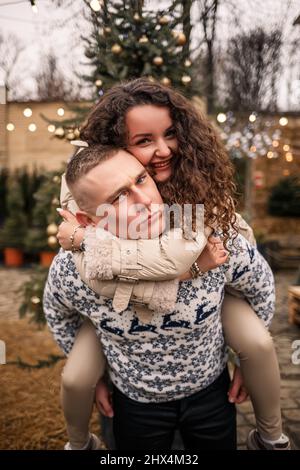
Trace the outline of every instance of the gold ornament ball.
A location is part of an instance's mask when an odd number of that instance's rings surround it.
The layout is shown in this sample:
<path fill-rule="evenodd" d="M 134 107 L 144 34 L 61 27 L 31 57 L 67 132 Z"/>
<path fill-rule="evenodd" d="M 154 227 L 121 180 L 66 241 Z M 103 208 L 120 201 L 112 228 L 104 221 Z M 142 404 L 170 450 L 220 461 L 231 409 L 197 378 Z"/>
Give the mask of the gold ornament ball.
<path fill-rule="evenodd" d="M 95 82 L 95 84 L 97 87 L 101 87 L 103 83 L 101 79 L 97 79 Z"/>
<path fill-rule="evenodd" d="M 135 13 L 133 17 L 134 20 L 138 22 L 141 21 L 141 16 L 137 13 Z"/>
<path fill-rule="evenodd" d="M 192 63 L 188 58 L 187 60 L 185 60 L 184 65 L 185 67 L 189 67 L 193 64 Z"/>
<path fill-rule="evenodd" d="M 55 135 L 60 138 L 64 137 L 65 133 L 64 129 L 62 127 L 58 127 L 55 131 Z"/>
<path fill-rule="evenodd" d="M 186 85 L 190 83 L 192 79 L 191 78 L 191 77 L 187 75 L 183 75 L 185 76 L 182 76 L 181 80 L 184 85 Z"/>
<path fill-rule="evenodd" d="M 169 86 L 171 84 L 171 80 L 167 77 L 163 77 L 161 80 L 161 83 L 166 86 Z"/>
<path fill-rule="evenodd" d="M 53 248 L 57 247 L 58 241 L 57 243 L 57 238 L 53 235 L 52 235 L 48 237 L 48 243 L 49 247 Z"/>
<path fill-rule="evenodd" d="M 115 54 L 120 54 L 122 50 L 122 48 L 119 44 L 115 44 L 111 47 L 111 51 Z"/>
<path fill-rule="evenodd" d="M 145 35 L 144 35 L 139 39 L 139 43 L 140 43 L 144 44 L 149 42 L 149 40 L 147 36 Z"/>
<path fill-rule="evenodd" d="M 167 16 L 163 16 L 159 18 L 159 24 L 161 25 L 165 25 L 169 23 L 169 18 Z"/>
<path fill-rule="evenodd" d="M 47 230 L 47 234 L 50 235 L 56 235 L 58 230 L 58 228 L 56 224 L 54 223 L 52 223 L 48 225 Z"/>
<path fill-rule="evenodd" d="M 183 46 L 186 42 L 186 37 L 184 33 L 180 32 L 177 34 L 176 35 L 176 41 L 177 45 Z"/>
<path fill-rule="evenodd" d="M 60 204 L 60 202 L 58 198 L 56 197 L 54 197 L 51 202 L 53 206 L 59 206 Z"/>
<path fill-rule="evenodd" d="M 31 299 L 30 298 L 32 304 L 35 305 L 39 305 L 37 304 L 41 303 L 41 299 L 37 296 L 32 296 Z"/>
<path fill-rule="evenodd" d="M 161 66 L 163 63 L 164 62 L 162 57 L 158 56 L 156 56 L 155 58 L 154 56 L 153 63 L 157 66 Z"/>
<path fill-rule="evenodd" d="M 67 140 L 71 140 L 70 141 L 75 139 L 75 134 L 72 132 L 68 132 L 66 136 Z"/>
<path fill-rule="evenodd" d="M 52 181 L 54 182 L 52 183 L 58 183 L 56 184 L 60 183 L 61 179 L 60 181 L 60 176 L 56 175 L 54 176 Z"/>

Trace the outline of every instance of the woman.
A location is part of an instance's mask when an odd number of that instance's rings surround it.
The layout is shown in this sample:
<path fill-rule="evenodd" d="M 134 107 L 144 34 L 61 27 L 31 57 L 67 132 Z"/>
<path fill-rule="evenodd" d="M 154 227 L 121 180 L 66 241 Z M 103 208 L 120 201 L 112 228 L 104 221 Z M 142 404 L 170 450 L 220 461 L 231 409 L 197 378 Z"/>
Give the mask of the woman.
<path fill-rule="evenodd" d="M 138 79 L 128 83 L 117 85 L 107 92 L 91 112 L 87 122 L 81 131 L 81 138 L 89 145 L 100 144 L 112 144 L 125 148 L 135 156 L 154 176 L 164 201 L 169 204 L 177 203 L 204 204 L 205 210 L 205 225 L 211 227 L 217 225 L 223 235 L 225 245 L 229 241 L 235 222 L 233 199 L 233 168 L 211 125 L 197 113 L 191 104 L 183 96 L 171 89 L 145 79 Z M 289 442 L 282 434 L 279 401 L 279 372 L 272 342 L 267 332 L 248 304 L 242 300 L 232 299 L 227 295 L 225 299 L 223 314 L 223 325 L 228 342 L 240 355 L 245 383 L 250 393 L 255 410 L 259 432 L 251 435 L 250 447 L 258 448 L 262 446 L 276 448 L 277 444 Z M 58 236 L 63 248 L 70 249 L 69 239 L 75 229 L 73 223 L 62 223 Z M 243 395 L 236 397 L 239 384 L 231 390 L 231 401 L 241 402 Z M 74 237 L 74 245 L 78 246 L 84 234 L 78 229 Z M 73 367 L 66 365 L 64 375 L 67 382 L 67 371 L 73 372 Z M 254 352 L 254 351 L 264 351 L 263 357 Z M 263 391 L 259 387 L 260 382 L 264 384 Z M 67 397 L 63 387 L 63 396 Z M 257 377 L 260 372 L 261 380 Z M 201 268 L 201 259 L 198 260 Z"/>

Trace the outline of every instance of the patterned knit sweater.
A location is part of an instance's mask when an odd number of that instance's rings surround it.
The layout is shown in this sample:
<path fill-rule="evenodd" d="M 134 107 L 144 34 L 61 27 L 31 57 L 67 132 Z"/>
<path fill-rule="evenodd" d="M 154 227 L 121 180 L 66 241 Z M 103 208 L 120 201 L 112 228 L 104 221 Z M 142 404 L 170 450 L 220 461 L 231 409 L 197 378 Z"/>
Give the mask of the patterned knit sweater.
<path fill-rule="evenodd" d="M 117 388 L 130 398 L 142 402 L 159 402 L 175 400 L 191 395 L 206 387 L 216 380 L 226 365 L 227 357 L 220 314 L 225 285 L 233 287 L 242 293 L 262 320 L 268 326 L 273 315 L 275 297 L 273 275 L 267 263 L 255 248 L 249 245 L 243 236 L 239 235 L 230 246 L 231 254 L 227 263 L 194 280 L 180 282 L 175 310 L 171 313 L 164 315 L 154 313 L 150 322 L 143 323 L 136 313 L 132 304 L 120 314 L 116 314 L 112 308 L 112 300 L 99 296 L 82 281 L 74 264 L 72 254 L 61 250 L 52 263 L 44 293 L 44 309 L 48 324 L 59 345 L 67 355 L 72 348 L 76 334 L 83 321 L 83 317 L 88 317 L 93 323 L 107 359 L 110 378 Z"/>

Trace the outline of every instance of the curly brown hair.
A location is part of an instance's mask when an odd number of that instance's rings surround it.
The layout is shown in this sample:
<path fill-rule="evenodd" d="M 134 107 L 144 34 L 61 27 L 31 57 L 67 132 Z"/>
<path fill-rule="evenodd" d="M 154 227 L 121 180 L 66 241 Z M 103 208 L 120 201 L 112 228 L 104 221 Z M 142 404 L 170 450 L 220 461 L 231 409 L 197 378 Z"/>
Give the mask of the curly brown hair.
<path fill-rule="evenodd" d="M 226 244 L 231 235 L 232 227 L 236 231 L 235 223 L 236 219 L 234 199 L 235 185 L 233 179 L 233 166 L 213 126 L 194 106 L 191 102 L 178 92 L 171 88 L 145 78 L 139 78 L 115 85 L 105 93 L 91 111 L 81 130 L 80 137 L 90 145 L 99 144 L 112 144 L 126 149 L 128 137 L 126 126 L 126 114 L 129 110 L 138 105 L 153 105 L 169 108 L 178 141 L 178 149 L 172 161 L 173 169 L 171 178 L 166 182 L 157 184 L 165 203 L 172 204 L 203 204 L 205 209 L 205 224 L 212 228 L 218 227 L 222 233 Z"/>

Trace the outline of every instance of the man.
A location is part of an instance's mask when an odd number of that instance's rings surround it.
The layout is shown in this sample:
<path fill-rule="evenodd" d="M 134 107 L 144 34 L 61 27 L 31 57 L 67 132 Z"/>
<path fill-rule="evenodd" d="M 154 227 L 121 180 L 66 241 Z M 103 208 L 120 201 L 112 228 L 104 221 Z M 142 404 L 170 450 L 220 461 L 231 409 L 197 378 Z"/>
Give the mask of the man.
<path fill-rule="evenodd" d="M 239 236 L 231 246 L 231 255 L 228 263 L 197 278 L 181 284 L 174 312 L 166 315 L 155 314 L 146 324 L 140 320 L 131 304 L 120 315 L 113 312 L 111 300 L 98 296 L 82 282 L 78 274 L 71 253 L 60 252 L 53 263 L 45 290 L 44 303 L 46 317 L 57 341 L 67 354 L 71 351 L 75 336 L 82 323 L 80 314 L 92 319 L 99 336 L 107 359 L 109 374 L 114 386 L 114 432 L 118 449 L 166 450 L 170 448 L 176 427 L 180 427 L 185 449 L 236 449 L 236 426 L 234 405 L 228 402 L 227 395 L 229 379 L 226 367 L 226 352 L 220 316 L 225 284 L 241 290 L 259 316 L 268 324 L 273 313 L 274 301 L 274 287 L 272 274 L 267 264 L 255 249 L 249 246 L 243 237 Z M 163 214 L 157 208 L 162 202 L 154 182 L 140 163 L 125 150 L 97 148 L 90 148 L 89 155 L 78 155 L 70 162 L 67 172 L 67 182 L 80 209 L 77 215 L 79 223 L 96 225 L 104 222 L 104 227 L 108 229 L 109 217 L 101 211 L 103 205 L 114 218 L 113 231 L 116 236 L 120 236 L 120 226 L 128 238 L 134 237 L 137 232 L 148 236 L 150 232 L 162 233 L 164 226 Z M 137 205 L 141 208 L 136 212 L 131 209 Z"/>

